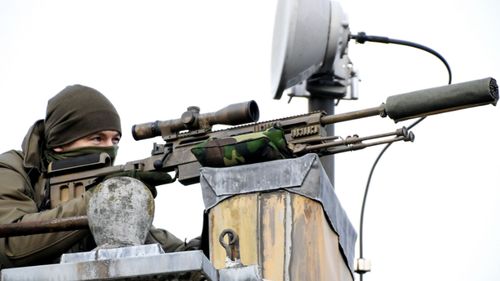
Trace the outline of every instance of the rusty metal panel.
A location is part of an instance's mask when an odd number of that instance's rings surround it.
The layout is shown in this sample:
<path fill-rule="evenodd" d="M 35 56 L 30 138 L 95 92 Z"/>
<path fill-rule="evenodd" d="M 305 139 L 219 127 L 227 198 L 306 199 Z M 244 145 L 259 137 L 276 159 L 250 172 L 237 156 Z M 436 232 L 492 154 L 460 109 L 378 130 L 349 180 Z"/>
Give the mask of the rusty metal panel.
<path fill-rule="evenodd" d="M 261 222 L 259 235 L 261 236 L 261 256 L 262 274 L 265 279 L 272 280 L 284 280 L 285 250 L 285 231 L 286 211 L 285 206 L 286 194 L 282 190 L 281 192 L 265 193 L 261 194 L 260 212 Z"/>
<path fill-rule="evenodd" d="M 332 231 L 324 215 L 322 205 L 308 198 L 294 194 L 290 194 L 292 214 L 292 229 L 290 245 L 291 249 L 290 257 L 290 264 L 288 267 L 290 280 L 353 280 L 349 269 L 345 264 L 339 246 L 338 235 Z"/>
<path fill-rule="evenodd" d="M 225 250 L 220 246 L 218 238 L 220 233 L 225 229 L 233 229 L 239 236 L 240 254 L 241 262 L 246 265 L 257 264 L 262 265 L 263 277 L 269 280 L 283 280 L 283 266 L 285 259 L 284 246 L 285 248 L 284 229 L 284 204 L 285 192 L 279 192 L 271 194 L 250 194 L 234 197 L 229 200 L 223 202 L 209 212 L 210 242 L 210 258 L 215 268 L 219 269 L 224 268 L 226 256 Z M 274 266 L 279 263 L 281 266 Z"/>
<path fill-rule="evenodd" d="M 217 240 L 221 231 L 227 228 L 233 229 L 239 236 L 240 253 L 243 264 L 258 264 L 261 268 L 263 278 L 272 281 L 283 280 L 297 281 L 306 280 L 319 280 L 338 281 L 353 280 L 350 270 L 345 261 L 339 245 L 338 235 L 332 230 L 326 218 L 321 204 L 304 196 L 281 190 L 267 193 L 257 193 L 237 195 L 225 200 L 210 210 L 209 214 L 211 259 L 216 268 L 223 268 L 226 253 Z"/>
<path fill-rule="evenodd" d="M 260 163 L 224 168 L 215 168 L 203 167 L 200 174 L 200 181 L 206 210 L 209 214 L 214 211 L 221 212 L 220 208 L 223 203 L 224 208 L 237 209 L 238 204 L 230 204 L 226 201 L 252 194 L 259 194 L 256 204 L 259 211 L 258 218 L 254 221 L 258 235 L 257 242 L 260 248 L 258 248 L 259 264 L 263 264 L 266 259 L 265 252 L 269 255 L 277 249 L 262 246 L 266 237 L 260 234 L 267 227 L 275 231 L 279 226 L 270 221 L 279 217 L 278 205 L 283 199 L 271 199 L 267 194 L 276 194 L 282 191 L 305 197 L 319 204 L 322 208 L 327 223 L 324 227 L 330 226 L 329 230 L 336 234 L 338 238 L 337 247 L 345 264 L 350 270 L 353 279 L 354 273 L 354 248 L 357 235 L 338 199 L 317 155 L 313 154 L 308 154 L 298 158 L 278 160 Z M 287 208 L 283 205 L 281 212 L 285 217 L 284 221 L 285 233 L 290 236 L 291 223 L 290 214 L 292 207 Z M 212 216 L 211 220 L 212 224 L 223 217 Z M 277 205 L 273 206 L 267 201 L 261 198 L 262 196 L 268 200 L 277 200 L 272 203 Z M 244 223 L 252 223 L 247 218 Z M 271 239 L 281 239 L 276 235 Z M 214 247 L 221 247 L 213 243 Z M 217 236 L 218 232 L 211 234 Z M 219 232 L 224 228 L 219 227 Z M 264 271 L 269 270 L 267 266 Z M 247 255 L 242 252 L 242 256 Z M 263 224 L 267 221 L 267 225 Z"/>
<path fill-rule="evenodd" d="M 209 214 L 210 242 L 210 259 L 216 269 L 224 268 L 226 254 L 224 249 L 219 243 L 219 235 L 225 229 L 233 229 L 239 236 L 241 257 L 241 262 L 246 265 L 258 264 L 258 257 L 257 253 L 258 245 L 256 240 L 256 236 L 258 224 L 256 223 L 258 219 L 257 212 L 258 194 L 252 194 L 245 196 L 239 197 L 227 202 L 221 202 L 218 208 L 214 208 Z"/>

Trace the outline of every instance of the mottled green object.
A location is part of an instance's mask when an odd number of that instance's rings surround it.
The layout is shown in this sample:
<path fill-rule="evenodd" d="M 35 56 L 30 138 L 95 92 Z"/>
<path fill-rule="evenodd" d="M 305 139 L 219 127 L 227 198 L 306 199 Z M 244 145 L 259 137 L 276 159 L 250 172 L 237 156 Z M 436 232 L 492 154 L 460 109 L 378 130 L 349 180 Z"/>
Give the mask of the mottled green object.
<path fill-rule="evenodd" d="M 273 127 L 265 131 L 240 135 L 228 138 L 216 139 L 209 139 L 190 149 L 202 166 L 213 167 L 226 167 L 274 160 L 279 159 L 290 158 L 292 155 L 287 145 L 283 130 L 277 127 Z"/>

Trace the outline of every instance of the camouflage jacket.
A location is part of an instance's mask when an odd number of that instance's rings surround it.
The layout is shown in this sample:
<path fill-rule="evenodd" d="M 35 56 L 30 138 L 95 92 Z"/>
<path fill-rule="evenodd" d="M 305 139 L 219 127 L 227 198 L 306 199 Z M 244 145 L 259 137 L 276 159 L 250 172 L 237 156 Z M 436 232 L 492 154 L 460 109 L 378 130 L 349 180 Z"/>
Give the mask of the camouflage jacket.
<path fill-rule="evenodd" d="M 44 180 L 40 173 L 34 169 L 25 169 L 23 165 L 23 157 L 20 151 L 11 150 L 0 155 L 0 224 L 27 221 L 38 221 L 59 218 L 85 215 L 89 195 L 87 193 L 53 209 L 40 211 L 39 207 L 43 198 Z M 69 250 L 90 235 L 89 230 L 77 230 L 79 231 L 60 232 L 4 238 L 0 238 L 0 252 L 4 257 L 3 267 L 28 265 L 48 263 Z M 7 256 L 10 266 L 6 260 Z"/>
<path fill-rule="evenodd" d="M 27 221 L 39 221 L 67 217 L 86 215 L 87 204 L 90 196 L 90 192 L 85 192 L 79 197 L 63 203 L 53 209 L 43 210 L 39 209 L 43 202 L 45 181 L 42 175 L 35 169 L 28 169 L 23 166 L 23 157 L 20 151 L 11 150 L 0 155 L 0 224 Z M 88 229 L 32 235 L 0 238 L 0 268 L 44 264 L 57 262 L 63 253 L 92 250 L 96 246 Z M 145 243 L 158 243 L 168 252 L 199 248 L 199 242 L 193 246 L 185 243 L 167 231 L 162 229 L 152 228 Z"/>

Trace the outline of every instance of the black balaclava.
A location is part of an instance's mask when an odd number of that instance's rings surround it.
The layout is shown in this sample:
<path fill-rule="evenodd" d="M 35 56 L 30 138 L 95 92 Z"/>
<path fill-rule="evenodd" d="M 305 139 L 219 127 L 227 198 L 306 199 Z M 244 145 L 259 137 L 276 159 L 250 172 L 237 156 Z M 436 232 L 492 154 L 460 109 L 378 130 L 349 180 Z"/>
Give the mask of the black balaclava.
<path fill-rule="evenodd" d="M 95 89 L 80 85 L 68 86 L 48 101 L 45 119 L 36 121 L 34 125 L 29 130 L 23 142 L 24 164 L 27 167 L 35 167 L 42 170 L 45 164 L 42 160 L 46 152 L 50 152 L 55 148 L 65 145 L 84 137 L 105 130 L 112 130 L 121 133 L 120 118 L 115 108 L 107 98 Z"/>

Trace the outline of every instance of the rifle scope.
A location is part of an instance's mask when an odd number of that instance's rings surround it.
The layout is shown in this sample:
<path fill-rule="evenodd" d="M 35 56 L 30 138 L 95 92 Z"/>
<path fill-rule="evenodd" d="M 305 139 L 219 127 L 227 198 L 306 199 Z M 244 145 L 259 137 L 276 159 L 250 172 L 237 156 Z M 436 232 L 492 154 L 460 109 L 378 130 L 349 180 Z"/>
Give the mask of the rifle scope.
<path fill-rule="evenodd" d="M 132 135 L 135 140 L 139 140 L 151 138 L 158 136 L 166 137 L 171 136 L 183 130 L 199 130 L 197 129 L 207 130 L 211 129 L 212 125 L 220 124 L 221 125 L 239 125 L 258 121 L 259 117 L 259 109 L 257 104 L 253 99 L 251 101 L 233 104 L 227 106 L 215 112 L 200 114 L 199 111 L 200 111 L 199 107 L 193 106 L 188 107 L 187 111 L 182 114 L 182 118 L 164 121 L 158 121 L 133 125 L 132 128 Z"/>

